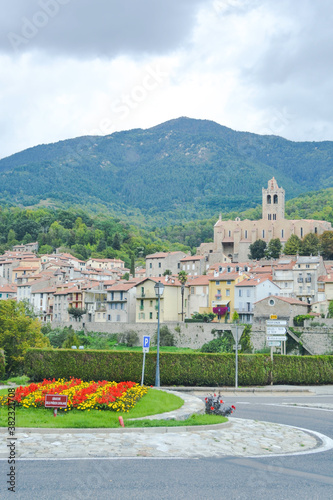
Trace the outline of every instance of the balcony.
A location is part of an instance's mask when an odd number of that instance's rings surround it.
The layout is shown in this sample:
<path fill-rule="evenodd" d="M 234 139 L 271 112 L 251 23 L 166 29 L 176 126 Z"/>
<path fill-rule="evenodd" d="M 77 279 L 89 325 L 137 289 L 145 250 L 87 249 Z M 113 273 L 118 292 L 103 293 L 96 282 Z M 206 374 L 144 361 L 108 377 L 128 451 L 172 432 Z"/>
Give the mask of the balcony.
<path fill-rule="evenodd" d="M 305 282 L 307 283 L 311 283 L 311 277 L 307 277 L 306 279 L 305 277 Z"/>
<path fill-rule="evenodd" d="M 216 294 L 215 297 L 217 300 L 221 300 L 222 299 L 222 295 L 220 294 Z"/>
<path fill-rule="evenodd" d="M 297 281 L 299 283 L 303 283 L 303 278 L 298 278 Z"/>

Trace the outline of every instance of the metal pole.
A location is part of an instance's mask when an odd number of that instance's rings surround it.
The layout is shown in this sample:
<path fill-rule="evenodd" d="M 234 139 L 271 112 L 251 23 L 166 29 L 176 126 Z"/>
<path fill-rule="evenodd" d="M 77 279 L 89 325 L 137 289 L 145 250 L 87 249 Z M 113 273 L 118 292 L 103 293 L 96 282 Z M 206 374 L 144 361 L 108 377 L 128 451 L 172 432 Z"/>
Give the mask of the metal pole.
<path fill-rule="evenodd" d="M 158 319 L 157 338 L 157 353 L 156 370 L 155 385 L 156 387 L 160 387 L 160 377 L 159 358 L 159 354 L 160 334 L 160 295 L 158 295 Z"/>
<path fill-rule="evenodd" d="M 146 352 L 144 352 L 143 355 L 143 364 L 142 371 L 141 386 L 143 386 L 144 380 L 145 363 L 145 356 Z"/>
<path fill-rule="evenodd" d="M 236 362 L 235 379 L 235 388 L 238 388 L 238 324 L 236 324 Z"/>

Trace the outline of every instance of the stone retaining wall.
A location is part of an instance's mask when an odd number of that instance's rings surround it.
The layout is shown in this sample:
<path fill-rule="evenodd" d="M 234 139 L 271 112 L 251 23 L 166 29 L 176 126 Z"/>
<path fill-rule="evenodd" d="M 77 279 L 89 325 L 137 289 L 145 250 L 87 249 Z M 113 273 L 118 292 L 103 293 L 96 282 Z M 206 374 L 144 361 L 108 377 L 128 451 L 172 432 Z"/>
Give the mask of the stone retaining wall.
<path fill-rule="evenodd" d="M 215 338 L 211 330 L 229 330 L 228 325 L 224 323 L 191 323 L 169 322 L 165 323 L 175 338 L 175 342 L 178 347 L 188 347 L 194 349 L 199 349 L 204 344 Z M 83 322 L 69 322 L 67 323 L 53 323 L 52 328 L 60 327 L 71 326 L 76 330 L 80 330 L 84 329 L 86 332 L 123 333 L 129 330 L 136 331 L 142 344 L 144 334 L 153 337 L 157 331 L 157 325 L 148 323 L 133 324 L 123 323 L 86 323 L 83 329 Z M 309 327 L 305 328 L 297 327 L 295 329 L 303 334 L 302 337 L 304 341 L 315 354 L 325 354 L 333 352 L 333 328 L 330 328 L 326 327 Z M 255 351 L 262 349 L 266 346 L 266 329 L 264 325 L 255 325 L 251 334 L 251 341 Z"/>

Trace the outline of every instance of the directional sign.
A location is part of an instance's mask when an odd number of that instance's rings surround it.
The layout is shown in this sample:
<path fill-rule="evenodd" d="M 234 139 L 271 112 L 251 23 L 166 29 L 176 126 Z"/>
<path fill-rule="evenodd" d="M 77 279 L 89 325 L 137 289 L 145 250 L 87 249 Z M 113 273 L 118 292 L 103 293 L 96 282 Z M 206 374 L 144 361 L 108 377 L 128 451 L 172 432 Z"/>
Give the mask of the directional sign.
<path fill-rule="evenodd" d="M 267 341 L 285 341 L 287 340 L 287 336 L 283 336 L 277 335 L 279 336 L 274 336 L 268 335 L 267 337 Z"/>
<path fill-rule="evenodd" d="M 287 325 L 287 321 L 285 320 L 267 320 L 266 323 L 267 326 L 282 326 Z"/>
<path fill-rule="evenodd" d="M 269 341 L 268 344 L 269 347 L 281 347 L 281 342 L 275 341 Z"/>
<path fill-rule="evenodd" d="M 150 336 L 143 336 L 143 352 L 149 352 L 150 340 Z"/>
<path fill-rule="evenodd" d="M 269 326 L 266 328 L 268 336 L 269 335 L 284 335 L 286 333 L 286 329 L 283 327 L 271 327 Z"/>

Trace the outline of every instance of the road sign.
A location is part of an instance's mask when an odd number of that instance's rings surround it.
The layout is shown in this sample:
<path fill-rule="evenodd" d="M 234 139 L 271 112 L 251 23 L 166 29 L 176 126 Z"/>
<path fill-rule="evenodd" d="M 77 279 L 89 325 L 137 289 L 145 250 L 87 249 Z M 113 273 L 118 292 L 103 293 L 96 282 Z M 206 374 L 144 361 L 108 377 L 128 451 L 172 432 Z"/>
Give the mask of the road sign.
<path fill-rule="evenodd" d="M 287 325 L 287 321 L 285 320 L 266 320 L 266 325 L 269 326 L 285 326 Z"/>
<path fill-rule="evenodd" d="M 66 408 L 67 406 L 68 396 L 66 395 L 52 394 L 49 394 L 45 395 L 45 408 Z"/>
<path fill-rule="evenodd" d="M 272 320 L 276 320 L 277 319 L 277 315 L 270 315 L 270 319 Z"/>
<path fill-rule="evenodd" d="M 287 336 L 283 336 L 277 335 L 279 336 L 274 336 L 268 335 L 267 337 L 267 341 L 285 341 L 287 340 Z"/>
<path fill-rule="evenodd" d="M 286 329 L 283 327 L 275 327 L 267 326 L 266 329 L 268 335 L 283 335 L 286 333 Z"/>
<path fill-rule="evenodd" d="M 281 342 L 275 341 L 269 341 L 268 344 L 269 347 L 281 347 Z"/>
<path fill-rule="evenodd" d="M 149 352 L 150 340 L 150 336 L 143 336 L 143 352 Z"/>
<path fill-rule="evenodd" d="M 233 345 L 233 350 L 236 350 L 236 344 Z M 238 350 L 242 349 L 241 348 L 241 346 L 239 343 L 238 345 Z"/>

